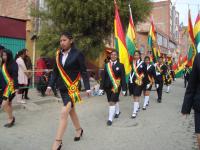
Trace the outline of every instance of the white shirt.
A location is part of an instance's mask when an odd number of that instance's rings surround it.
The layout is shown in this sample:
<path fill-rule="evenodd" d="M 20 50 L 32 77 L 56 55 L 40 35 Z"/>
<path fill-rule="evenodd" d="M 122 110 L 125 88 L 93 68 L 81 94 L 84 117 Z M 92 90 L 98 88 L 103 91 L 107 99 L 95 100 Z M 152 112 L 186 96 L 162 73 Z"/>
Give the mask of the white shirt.
<path fill-rule="evenodd" d="M 26 74 L 24 73 L 28 70 L 27 69 L 25 65 L 24 60 L 23 61 L 22 57 L 18 57 L 20 58 L 17 58 L 16 62 L 18 65 L 18 83 L 21 84 L 27 85 L 28 83 L 28 78 Z"/>
<path fill-rule="evenodd" d="M 71 49 L 67 50 L 69 51 L 62 52 L 62 64 L 64 67 L 67 57 L 68 57 L 68 53 L 69 53 Z"/>
<path fill-rule="evenodd" d="M 115 65 L 117 63 L 117 59 L 116 61 L 112 62 L 114 61 L 110 61 L 111 63 L 111 65 Z"/>

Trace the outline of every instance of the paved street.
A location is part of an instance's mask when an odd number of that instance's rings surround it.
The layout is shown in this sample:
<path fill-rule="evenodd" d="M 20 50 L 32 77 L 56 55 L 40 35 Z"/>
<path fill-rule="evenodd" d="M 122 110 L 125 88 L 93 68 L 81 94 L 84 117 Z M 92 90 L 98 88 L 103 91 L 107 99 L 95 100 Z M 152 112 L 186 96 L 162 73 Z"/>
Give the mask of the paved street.
<path fill-rule="evenodd" d="M 77 105 L 77 109 L 84 132 L 82 140 L 76 143 L 73 141 L 74 133 L 75 132 L 70 121 L 68 128 L 63 140 L 64 145 L 63 150 L 196 150 L 196 147 L 194 131 L 193 115 L 190 115 L 186 120 L 180 113 L 181 106 L 185 90 L 183 87 L 183 79 L 178 79 L 172 86 L 171 92 L 168 94 L 164 92 L 163 97 L 163 101 L 160 105 L 156 101 L 156 95 L 154 90 L 151 94 L 150 101 L 150 105 L 146 111 L 141 110 L 137 118 L 132 120 L 130 117 L 131 116 L 132 102 L 130 96 L 120 98 L 121 102 L 120 101 L 121 113 L 120 118 L 114 120 L 113 126 L 109 127 L 106 126 L 106 122 L 108 113 L 108 108 L 106 98 L 105 96 L 101 96 L 86 98 L 84 98 L 84 104 Z M 34 100 L 30 100 L 25 109 L 17 106 L 14 113 L 16 117 L 16 125 L 12 128 L 8 129 L 3 127 L 6 120 L 5 112 L 0 111 L 0 150 L 49 150 L 54 139 L 54 138 L 58 124 L 59 115 L 62 104 L 52 98 L 45 98 L 46 102 L 38 102 L 43 100 L 34 92 L 29 95 Z M 37 103 L 33 102 L 37 99 Z"/>

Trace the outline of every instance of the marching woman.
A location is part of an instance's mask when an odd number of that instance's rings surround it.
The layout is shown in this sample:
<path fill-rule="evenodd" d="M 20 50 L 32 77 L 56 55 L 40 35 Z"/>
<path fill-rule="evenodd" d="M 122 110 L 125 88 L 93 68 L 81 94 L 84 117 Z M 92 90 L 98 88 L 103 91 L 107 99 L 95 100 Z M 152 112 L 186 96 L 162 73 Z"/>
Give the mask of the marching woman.
<path fill-rule="evenodd" d="M 167 86 L 166 93 L 169 93 L 170 89 L 170 86 L 172 82 L 172 78 L 170 69 L 169 65 L 168 67 L 166 63 L 167 69 L 165 76 L 165 79 L 164 77 L 165 81 L 165 85 Z"/>
<path fill-rule="evenodd" d="M 144 79 L 146 72 L 144 67 L 144 63 L 141 59 L 141 55 L 140 51 L 136 50 L 134 53 L 134 56 L 132 66 L 132 70 L 130 74 L 129 81 L 130 82 L 129 85 L 131 88 L 131 89 L 129 88 L 130 95 L 133 95 L 133 107 L 132 118 L 136 118 L 138 110 L 139 110 L 139 100 L 142 93 L 144 83 Z"/>
<path fill-rule="evenodd" d="M 102 79 L 101 81 L 99 93 L 100 93 L 100 96 L 104 89 L 105 90 L 107 97 L 107 98 L 109 105 L 109 115 L 107 123 L 108 126 L 111 126 L 113 121 L 113 117 L 118 118 L 120 114 L 119 105 L 119 95 L 122 87 L 123 96 L 126 92 L 126 87 L 125 74 L 124 65 L 118 62 L 118 55 L 117 51 L 112 51 L 111 53 L 111 57 L 110 61 L 105 64 L 104 71 L 102 75 Z"/>
<path fill-rule="evenodd" d="M 155 80 L 154 80 L 156 75 L 155 70 L 155 68 L 153 64 L 150 64 L 150 57 L 148 56 L 147 55 L 144 59 L 144 66 L 146 70 L 146 73 L 144 83 L 144 97 L 143 110 L 146 110 L 147 105 L 148 107 L 149 102 L 149 98 L 151 89 L 153 84 Z"/>
<path fill-rule="evenodd" d="M 64 135 L 67 125 L 68 121 L 68 117 L 69 115 L 71 119 L 75 129 L 75 134 L 74 141 L 79 141 L 83 134 L 83 130 L 79 122 L 79 119 L 77 114 L 75 110 L 75 103 L 81 101 L 80 96 L 80 94 L 78 88 L 78 84 L 81 76 L 83 79 L 84 84 L 87 94 L 90 95 L 90 88 L 88 75 L 86 69 L 85 62 L 83 54 L 76 49 L 73 42 L 73 38 L 72 34 L 68 32 L 64 32 L 63 34 L 62 32 L 60 39 L 60 43 L 61 49 L 57 49 L 56 61 L 51 78 L 49 82 L 49 85 L 46 91 L 46 94 L 50 94 L 52 88 L 54 87 L 55 83 L 59 90 L 63 101 L 64 106 L 62 107 L 61 112 L 60 118 L 59 125 L 54 143 L 52 147 L 52 150 L 60 150 L 62 146 L 62 139 Z"/>
<path fill-rule="evenodd" d="M 8 123 L 3 126 L 9 128 L 13 126 L 15 122 L 15 117 L 13 116 L 12 101 L 15 96 L 18 86 L 18 66 L 14 60 L 13 57 L 12 52 L 9 50 L 3 50 L 2 61 L 1 69 L 0 74 L 0 85 L 1 89 L 0 96 L 1 97 L 0 102 L 2 105 L 3 110 L 7 113 L 8 117 Z"/>
<path fill-rule="evenodd" d="M 156 79 L 155 81 L 158 98 L 157 101 L 159 103 L 161 103 L 162 99 L 162 94 L 163 86 L 164 78 L 163 80 L 165 73 L 166 75 L 167 70 L 167 66 L 163 64 L 163 59 L 164 58 L 160 57 L 159 56 L 158 63 L 155 64 L 156 75 Z"/>

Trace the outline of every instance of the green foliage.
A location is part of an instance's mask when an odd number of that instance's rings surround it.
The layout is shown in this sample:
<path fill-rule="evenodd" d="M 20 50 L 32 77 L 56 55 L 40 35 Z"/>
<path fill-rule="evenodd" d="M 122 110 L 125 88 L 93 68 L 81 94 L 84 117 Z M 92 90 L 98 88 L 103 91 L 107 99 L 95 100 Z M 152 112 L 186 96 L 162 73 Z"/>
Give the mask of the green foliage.
<path fill-rule="evenodd" d="M 45 55 L 51 55 L 56 51 L 52 52 L 52 51 L 59 47 L 59 38 L 60 34 L 64 31 L 69 31 L 74 34 L 76 46 L 81 49 L 88 57 L 92 58 L 96 58 L 101 51 L 105 49 L 105 41 L 109 41 L 110 37 L 113 32 L 114 12 L 114 4 L 113 0 L 101 0 L 97 1 L 93 0 L 45 0 L 46 6 L 47 8 L 44 10 L 32 9 L 32 16 L 41 18 L 42 26 L 39 36 L 38 45 Z M 148 16 L 151 9 L 151 5 L 150 0 L 132 0 L 128 1 L 122 0 L 117 0 L 119 8 L 121 18 L 125 28 L 127 28 L 129 19 L 129 11 L 128 4 L 130 3 L 131 5 L 134 23 L 145 20 Z"/>

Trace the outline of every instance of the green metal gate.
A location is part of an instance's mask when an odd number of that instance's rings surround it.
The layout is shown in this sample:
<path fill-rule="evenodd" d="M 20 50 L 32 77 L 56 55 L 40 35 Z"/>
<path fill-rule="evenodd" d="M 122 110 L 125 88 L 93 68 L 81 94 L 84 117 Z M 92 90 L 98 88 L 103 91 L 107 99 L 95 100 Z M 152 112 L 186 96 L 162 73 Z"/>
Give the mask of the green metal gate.
<path fill-rule="evenodd" d="M 4 46 L 6 48 L 12 51 L 13 53 L 14 58 L 16 54 L 19 50 L 20 50 L 24 48 L 25 48 L 25 40 L 23 39 L 10 38 L 4 37 L 0 37 L 0 44 Z"/>

